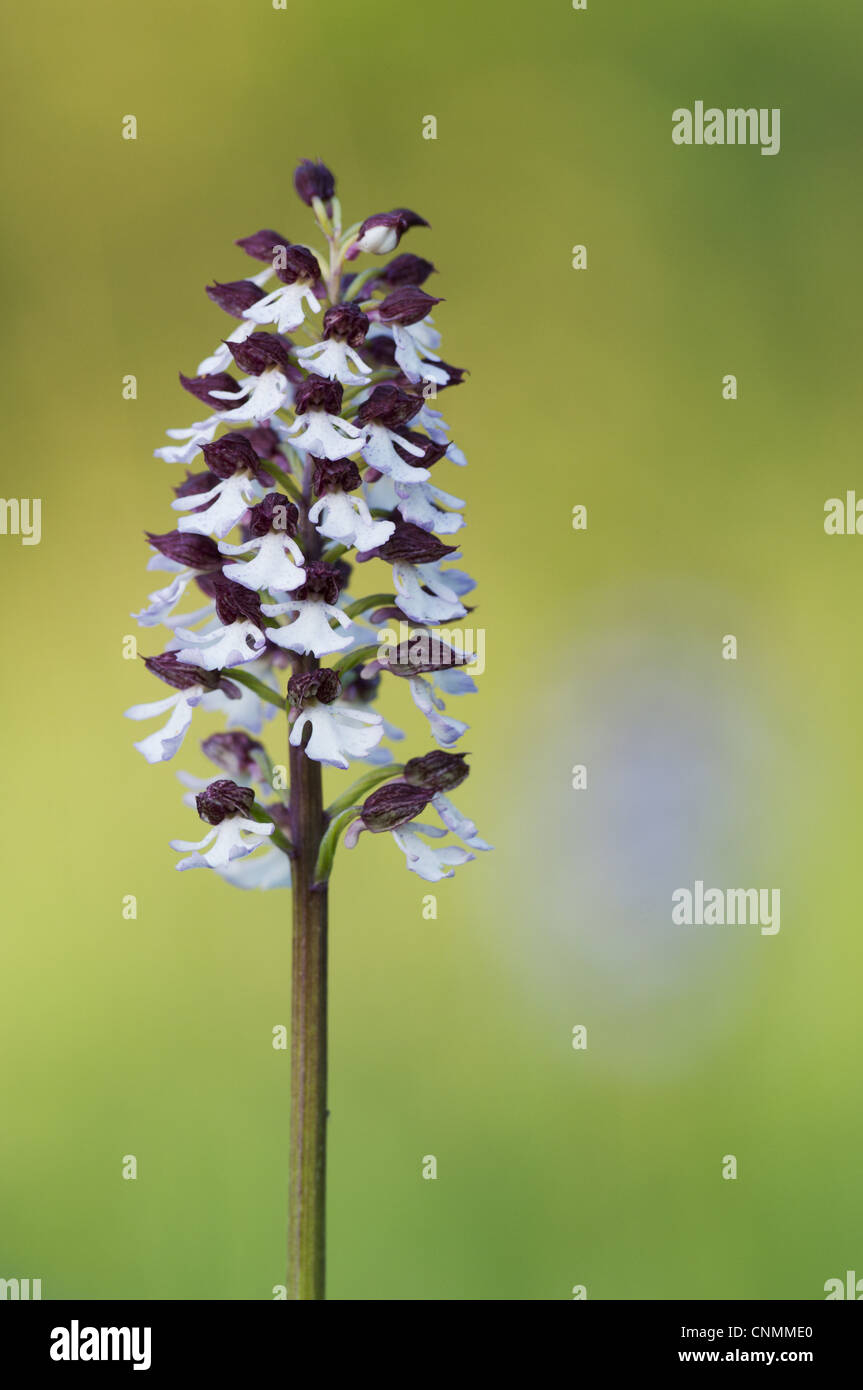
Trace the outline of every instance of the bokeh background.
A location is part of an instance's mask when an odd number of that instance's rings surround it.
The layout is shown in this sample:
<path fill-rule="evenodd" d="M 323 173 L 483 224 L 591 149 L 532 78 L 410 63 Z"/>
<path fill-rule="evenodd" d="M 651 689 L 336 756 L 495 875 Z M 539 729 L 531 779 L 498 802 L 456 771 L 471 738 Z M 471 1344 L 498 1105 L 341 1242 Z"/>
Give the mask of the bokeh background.
<path fill-rule="evenodd" d="M 202 287 L 249 271 L 233 239 L 265 225 L 303 241 L 310 225 L 290 186 L 296 160 L 319 155 L 335 169 L 348 218 L 403 204 L 433 223 L 402 246 L 434 259 L 445 355 L 472 373 L 442 404 L 472 467 L 435 478 L 469 500 L 464 561 L 480 582 L 473 621 L 487 631 L 487 669 L 465 715 L 474 774 L 458 798 L 496 848 L 438 887 L 439 919 L 422 920 L 422 885 L 386 835 L 339 856 L 332 897 L 329 1293 L 333 1299 L 568 1299 L 577 1283 L 594 1299 L 823 1298 L 824 1280 L 861 1267 L 860 1104 L 860 539 L 824 535 L 823 502 L 859 485 L 860 8 L 843 1 L 730 0 L 719 8 L 681 0 L 473 5 L 322 2 L 90 3 L 84 13 L 52 0 L 4 17 L 3 496 L 43 498 L 42 544 L 0 536 L 3 608 L 0 1276 L 42 1277 L 44 1298 L 267 1299 L 283 1278 L 289 1063 L 271 1047 L 272 1026 L 289 1021 L 289 898 L 240 893 L 207 873 L 177 875 L 167 841 L 195 830 L 173 773 L 203 768 L 196 753 L 150 769 L 121 710 L 160 691 L 121 645 L 149 585 L 143 529 L 168 530 L 174 470 L 151 456 L 167 428 L 197 418 L 175 378 L 211 350 L 224 324 Z M 782 153 L 672 145 L 671 111 L 694 103 L 782 108 Z M 694 882 L 781 888 L 782 929 L 672 927 L 671 892 Z M 400 686 L 387 705 L 421 752 L 427 739 Z M 588 245 L 588 270 L 570 269 L 573 244 Z M 138 1156 L 138 1181 L 121 1180 L 122 1155 Z M 720 659 L 725 633 L 739 639 L 737 663 Z M 588 505 L 588 531 L 572 531 L 574 504 Z M 722 400 L 724 374 L 738 375 L 739 400 Z M 721 1180 L 723 1155 L 737 1155 L 739 1179 Z M 588 765 L 588 790 L 571 789 L 574 764 Z M 137 116 L 138 141 L 121 140 L 123 115 Z M 138 376 L 138 400 L 121 399 L 124 374 Z M 438 1180 L 420 1178 L 425 1154 L 438 1157 Z M 121 899 L 138 895 L 138 920 L 123 920 Z M 588 1027 L 588 1050 L 571 1049 L 574 1025 Z M 426 114 L 438 118 L 437 141 L 421 138 Z"/>

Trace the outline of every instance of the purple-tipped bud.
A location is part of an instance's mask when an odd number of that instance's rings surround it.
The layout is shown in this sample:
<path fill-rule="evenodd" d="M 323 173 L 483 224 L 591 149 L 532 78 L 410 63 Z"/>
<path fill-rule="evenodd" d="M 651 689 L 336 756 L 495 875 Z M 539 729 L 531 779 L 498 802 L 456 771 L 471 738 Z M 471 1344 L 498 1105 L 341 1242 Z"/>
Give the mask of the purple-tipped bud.
<path fill-rule="evenodd" d="M 300 282 L 317 283 L 320 277 L 320 265 L 315 255 L 307 248 L 300 245 L 288 247 L 284 255 L 279 255 L 276 270 L 277 278 L 285 284 L 290 285 Z"/>
<path fill-rule="evenodd" d="M 219 478 L 224 480 L 242 470 L 256 473 L 260 467 L 260 461 L 247 437 L 239 432 L 233 432 L 208 444 L 202 445 L 202 451 L 209 469 Z"/>
<path fill-rule="evenodd" d="M 395 209 L 390 212 L 372 215 L 362 223 L 348 258 L 362 251 L 377 254 L 386 254 L 395 249 L 404 233 L 412 226 L 429 226 L 428 222 L 409 209 Z"/>
<path fill-rule="evenodd" d="M 263 623 L 259 594 L 222 576 L 213 583 L 214 595 L 218 620 L 225 626 L 238 622 L 250 621 L 262 629 Z"/>
<path fill-rule="evenodd" d="M 207 536 L 176 531 L 164 534 L 146 533 L 148 543 L 162 555 L 175 562 L 197 571 L 205 571 L 221 568 L 223 558 L 215 541 Z"/>
<path fill-rule="evenodd" d="M 353 491 L 361 485 L 361 477 L 356 463 L 347 459 L 334 461 L 315 458 L 314 463 L 313 485 L 316 496 L 320 497 L 326 493 L 337 491 L 346 492 Z"/>
<path fill-rule="evenodd" d="M 207 690 L 219 689 L 231 699 L 239 698 L 240 692 L 237 686 L 223 677 L 220 671 L 210 671 L 178 661 L 174 652 L 169 651 L 157 656 L 144 658 L 145 668 L 164 682 L 180 690 L 184 690 L 199 684 Z"/>
<path fill-rule="evenodd" d="M 288 501 L 282 493 L 273 492 L 266 495 L 259 504 L 250 509 L 248 529 L 250 539 L 260 537 L 272 531 L 276 531 L 291 537 L 295 536 L 299 515 L 297 507 Z"/>
<path fill-rule="evenodd" d="M 367 400 L 359 407 L 356 419 L 358 424 L 374 423 L 383 425 L 390 429 L 397 429 L 404 425 L 422 409 L 423 400 L 408 395 L 393 384 L 386 382 L 376 386 Z"/>
<path fill-rule="evenodd" d="M 463 753 L 450 753 L 439 750 L 435 750 L 423 756 L 411 758 L 405 765 L 404 780 L 411 785 L 425 790 L 429 795 L 454 789 L 466 779 L 470 770 Z"/>
<path fill-rule="evenodd" d="M 419 633 L 410 639 L 390 649 L 386 656 L 382 654 L 377 659 L 382 668 L 397 676 L 411 677 L 421 674 L 454 669 L 468 664 L 468 657 L 461 654 L 437 637 L 424 633 Z"/>
<path fill-rule="evenodd" d="M 347 302 L 334 305 L 326 310 L 323 320 L 323 337 L 327 339 L 334 338 L 344 341 L 356 350 L 363 344 L 370 325 L 369 317 L 355 303 Z"/>
<path fill-rule="evenodd" d="M 430 261 L 409 253 L 403 253 L 388 263 L 381 272 L 380 278 L 392 287 L 413 286 L 421 286 L 437 268 Z"/>
<path fill-rule="evenodd" d="M 458 547 L 444 545 L 436 536 L 411 523 L 400 523 L 387 541 L 370 552 L 364 552 L 365 559 L 372 556 L 392 562 L 401 561 L 416 565 L 435 562 L 456 551 Z"/>
<path fill-rule="evenodd" d="M 261 768 L 256 758 L 256 754 L 264 752 L 263 744 L 242 731 L 235 730 L 218 733 L 214 733 L 202 742 L 201 746 L 204 753 L 215 765 L 233 776 L 241 776 L 249 778 L 260 776 Z"/>
<path fill-rule="evenodd" d="M 221 411 L 229 408 L 232 402 L 211 395 L 211 391 L 224 391 L 236 395 L 239 389 L 237 381 L 227 372 L 218 373 L 191 378 L 179 373 L 179 378 L 183 387 L 213 410 Z"/>
<path fill-rule="evenodd" d="M 297 388 L 294 404 L 295 415 L 300 415 L 313 410 L 320 410 L 332 415 L 338 415 L 341 410 L 343 394 L 342 385 L 338 382 L 313 374 L 307 377 Z"/>
<path fill-rule="evenodd" d="M 254 332 L 243 342 L 227 343 L 233 359 L 241 369 L 253 376 L 259 376 L 270 367 L 276 367 L 289 376 L 293 368 L 290 356 L 290 345 L 280 335 L 264 332 Z"/>
<path fill-rule="evenodd" d="M 305 570 L 305 583 L 293 592 L 293 597 L 302 600 L 322 598 L 326 604 L 336 605 L 342 586 L 341 576 L 337 567 L 321 561 L 307 563 Z"/>
<path fill-rule="evenodd" d="M 405 326 L 413 325 L 426 317 L 433 307 L 443 301 L 439 298 L 428 295 L 425 291 L 414 285 L 406 285 L 392 292 L 372 310 L 372 317 L 383 323 L 395 323 Z"/>
<path fill-rule="evenodd" d="M 227 779 L 221 779 L 216 781 L 196 796 L 196 805 L 200 819 L 211 825 L 218 825 L 228 817 L 239 816 L 248 818 L 255 801 L 254 791 L 250 788 L 244 788 Z"/>
<path fill-rule="evenodd" d="M 250 256 L 255 259 L 266 262 L 272 262 L 277 249 L 285 250 L 291 246 L 290 239 L 271 229 L 263 229 L 247 237 L 238 239 L 235 244 L 241 247 Z"/>
<path fill-rule="evenodd" d="M 264 296 L 264 291 L 250 280 L 241 280 L 233 282 L 222 283 L 216 282 L 212 285 L 206 287 L 207 296 L 222 309 L 233 317 L 242 318 L 245 311 Z"/>
<path fill-rule="evenodd" d="M 403 781 L 394 781 L 374 790 L 361 807 L 361 817 L 364 827 L 374 833 L 390 831 L 413 820 L 424 811 L 432 795 L 418 786 L 412 786 Z"/>
<path fill-rule="evenodd" d="M 314 671 L 292 675 L 288 683 L 287 691 L 290 704 L 300 709 L 310 700 L 316 700 L 325 704 L 333 703 L 340 695 L 341 685 L 339 673 L 330 668 L 323 668 Z"/>
<path fill-rule="evenodd" d="M 333 198 L 335 191 L 335 178 L 331 171 L 321 162 L 303 158 L 294 172 L 294 187 L 299 197 L 307 206 L 311 206 L 313 198 L 317 197 L 326 204 Z"/>

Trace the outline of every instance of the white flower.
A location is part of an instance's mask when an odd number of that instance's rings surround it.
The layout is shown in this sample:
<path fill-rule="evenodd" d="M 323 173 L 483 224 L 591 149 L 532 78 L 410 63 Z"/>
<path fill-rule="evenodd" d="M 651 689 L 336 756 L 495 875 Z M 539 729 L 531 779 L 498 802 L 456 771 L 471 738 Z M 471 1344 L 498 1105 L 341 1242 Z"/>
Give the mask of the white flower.
<path fill-rule="evenodd" d="M 207 492 L 176 498 L 171 505 L 176 511 L 189 511 L 206 503 L 211 504 L 204 510 L 181 518 L 178 523 L 178 530 L 223 538 L 236 526 L 246 512 L 263 494 L 263 489 L 248 473 L 240 471 L 220 481 Z"/>
<path fill-rule="evenodd" d="M 454 870 L 452 866 L 458 866 L 475 859 L 474 854 L 457 846 L 445 846 L 439 849 L 425 843 L 421 836 L 440 837 L 446 833 L 437 827 L 420 825 L 415 822 L 391 831 L 393 839 L 406 856 L 408 869 L 414 872 L 426 881 L 433 882 L 452 877 Z"/>
<path fill-rule="evenodd" d="M 444 704 L 434 693 L 430 685 L 419 674 L 409 678 L 409 685 L 412 697 L 416 706 L 427 718 L 432 734 L 439 746 L 446 748 L 456 743 L 469 727 L 466 723 L 452 718 L 443 714 Z"/>
<path fill-rule="evenodd" d="M 465 616 L 467 611 L 460 601 L 456 590 L 448 582 L 450 574 L 440 570 L 438 561 L 416 565 L 398 559 L 393 565 L 393 577 L 398 607 L 413 621 L 433 625 L 450 621 Z"/>
<path fill-rule="evenodd" d="M 249 855 L 261 844 L 263 839 L 273 834 L 276 827 L 271 823 L 262 823 L 239 815 L 227 816 L 198 842 L 171 840 L 170 847 L 177 851 L 194 851 L 175 866 L 180 871 L 201 867 L 224 871 L 232 861 Z M 211 846 L 205 853 L 201 853 L 205 846 Z"/>
<path fill-rule="evenodd" d="M 164 446 L 154 451 L 154 455 L 170 463 L 190 463 L 203 443 L 211 443 L 224 417 L 222 414 L 216 414 L 203 421 L 198 422 L 187 428 L 177 428 L 165 430 L 170 438 L 187 441 L 183 444 L 175 446 Z"/>
<path fill-rule="evenodd" d="M 170 717 L 162 729 L 149 735 L 134 746 L 150 764 L 171 759 L 181 745 L 192 720 L 192 710 L 201 700 L 205 693 L 203 685 L 192 685 L 162 700 L 134 705 L 125 711 L 125 716 L 133 720 L 145 720 L 170 711 Z"/>
<path fill-rule="evenodd" d="M 479 837 L 475 823 L 461 813 L 448 797 L 441 792 L 436 792 L 432 798 L 432 803 L 445 826 L 454 833 L 469 847 L 481 851 L 491 850 L 492 846 Z"/>
<path fill-rule="evenodd" d="M 211 395 L 230 402 L 234 401 L 241 402 L 233 408 L 226 410 L 220 418 L 225 421 L 257 423 L 266 420 L 293 400 L 293 388 L 285 375 L 273 366 L 259 375 L 246 377 L 240 383 L 240 390 L 235 393 L 212 390 Z"/>
<path fill-rule="evenodd" d="M 425 451 L 423 447 L 416 445 L 380 423 L 372 422 L 366 425 L 366 438 L 360 451 L 367 463 L 381 473 L 390 476 L 394 481 L 409 483 L 423 482 L 431 476 L 428 468 L 407 464 L 396 451 L 395 446 L 416 457 L 422 457 Z"/>
<path fill-rule="evenodd" d="M 235 545 L 222 541 L 219 546 L 221 553 L 229 555 L 240 555 L 256 552 L 251 560 L 244 563 L 236 563 L 225 566 L 223 572 L 225 577 L 251 590 L 291 591 L 301 586 L 306 579 L 304 569 L 297 567 L 305 564 L 304 558 L 297 544 L 285 531 L 272 530 L 241 544 Z"/>
<path fill-rule="evenodd" d="M 192 571 L 183 571 L 175 576 L 169 585 L 150 594 L 147 606 L 138 612 L 131 614 L 143 628 L 164 624 L 176 606 L 194 576 Z"/>
<path fill-rule="evenodd" d="M 389 327 L 394 343 L 394 358 L 410 382 L 429 381 L 445 386 L 449 384 L 450 378 L 447 369 L 437 365 L 441 360 L 434 350 L 440 343 L 440 334 L 433 326 L 431 317 L 427 315 L 424 319 L 409 325 L 394 323 Z"/>
<path fill-rule="evenodd" d="M 457 511 L 465 506 L 464 500 L 446 492 L 429 483 L 422 482 L 411 484 L 396 482 L 395 490 L 399 499 L 398 510 L 405 520 L 431 532 L 442 534 L 453 534 L 465 524 L 464 518 Z"/>
<path fill-rule="evenodd" d="M 434 443 L 447 445 L 446 458 L 456 466 L 463 467 L 467 465 L 467 460 L 462 450 L 449 440 L 449 428 L 440 412 L 431 407 L 427 399 L 425 399 L 422 408 L 416 417 L 414 423 L 415 429 L 424 429 Z"/>
<path fill-rule="evenodd" d="M 389 521 L 373 519 L 367 505 L 360 495 L 339 490 L 325 493 L 309 510 L 309 519 L 315 524 L 322 518 L 316 528 L 319 534 L 339 542 L 347 547 L 355 546 L 359 550 L 370 550 L 384 543 L 395 530 L 395 524 Z"/>
<path fill-rule="evenodd" d="M 244 316 L 257 326 L 275 322 L 278 333 L 289 333 L 303 324 L 305 316 L 304 301 L 313 315 L 319 313 L 321 306 L 308 283 L 298 281 L 290 285 L 281 285 L 257 302 L 244 312 Z"/>
<path fill-rule="evenodd" d="M 309 346 L 296 349 L 296 355 L 300 365 L 306 370 L 349 386 L 366 385 L 370 378 L 371 370 L 353 348 L 346 341 L 336 338 L 330 338 Z"/>
<path fill-rule="evenodd" d="M 298 415 L 292 425 L 286 430 L 286 434 L 293 437 L 294 444 L 318 457 L 322 457 L 335 461 L 355 453 L 359 446 L 358 441 L 363 439 L 364 432 L 352 423 L 336 415 L 332 415 L 323 410 L 308 409 L 304 414 Z"/>
<path fill-rule="evenodd" d="M 343 628 L 351 626 L 351 620 L 339 607 L 326 603 L 320 596 L 302 600 L 298 599 L 272 604 L 262 604 L 262 611 L 266 617 L 276 617 L 292 612 L 296 615 L 293 621 L 284 627 L 268 629 L 269 640 L 280 647 L 302 654 L 311 653 L 317 657 L 344 650 L 352 645 L 352 638 L 339 635 L 330 627 L 329 620 L 333 619 Z"/>
<path fill-rule="evenodd" d="M 311 725 L 311 736 L 303 751 L 312 759 L 344 770 L 348 768 L 350 758 L 365 758 L 384 736 L 383 722 L 380 715 L 343 701 L 336 701 L 330 704 L 316 702 L 307 706 L 300 711 L 291 729 L 290 744 L 295 747 L 301 745 L 306 724 Z"/>
<path fill-rule="evenodd" d="M 239 619 L 204 633 L 197 633 L 185 628 L 176 628 L 177 640 L 186 644 L 178 649 L 176 655 L 179 662 L 196 666 L 208 670 L 216 670 L 253 661 L 261 656 L 266 647 L 266 640 L 262 631 L 252 620 Z"/>

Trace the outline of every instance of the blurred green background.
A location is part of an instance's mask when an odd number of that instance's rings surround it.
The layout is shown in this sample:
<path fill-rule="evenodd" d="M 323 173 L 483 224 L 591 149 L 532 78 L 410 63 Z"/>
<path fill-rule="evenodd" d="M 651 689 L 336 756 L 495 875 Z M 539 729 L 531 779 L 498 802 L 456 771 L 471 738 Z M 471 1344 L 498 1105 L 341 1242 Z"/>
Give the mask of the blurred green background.
<path fill-rule="evenodd" d="M 271 1047 L 272 1026 L 289 1021 L 288 895 L 239 893 L 207 873 L 176 875 L 168 839 L 195 831 L 173 772 L 203 769 L 193 741 L 175 762 L 150 769 L 134 750 L 125 706 L 166 693 L 121 652 L 149 583 L 143 529 L 168 530 L 174 470 L 151 456 L 167 428 L 199 417 L 175 379 L 212 349 L 225 324 L 202 287 L 250 271 L 233 239 L 266 225 L 306 240 L 310 222 L 290 186 L 300 156 L 322 157 L 335 171 L 348 220 L 402 204 L 433 223 L 402 245 L 435 261 L 445 356 L 472 372 L 441 404 L 472 465 L 434 478 L 469 501 L 464 546 L 488 646 L 479 695 L 449 707 L 469 719 L 473 774 L 457 799 L 497 848 L 438 887 L 439 920 L 422 920 L 423 885 L 386 835 L 339 856 L 332 894 L 329 1294 L 332 1299 L 568 1299 L 577 1283 L 593 1298 L 823 1298 L 824 1280 L 861 1267 L 860 1104 L 860 539 L 824 536 L 823 502 L 859 485 L 859 74 L 863 13 L 848 1 L 731 0 L 720 8 L 680 0 L 474 5 L 307 3 L 89 3 L 85 14 L 53 1 L 5 16 L 4 496 L 43 498 L 42 544 L 0 537 L 4 613 L 1 1275 L 43 1278 L 43 1297 L 265 1299 L 283 1279 L 289 1062 Z M 782 153 L 672 145 L 671 111 L 695 102 L 782 109 Z M 671 927 L 671 892 L 694 882 L 782 889 L 782 929 Z M 385 706 L 422 752 L 428 741 L 400 686 Z M 571 530 L 573 504 L 588 505 L 588 532 Z M 723 634 L 738 636 L 738 662 L 720 659 Z M 570 269 L 573 244 L 588 245 L 588 270 Z M 138 1181 L 121 1180 L 122 1155 L 138 1156 Z M 722 400 L 724 374 L 738 375 L 739 400 Z M 588 1026 L 588 1051 L 571 1049 L 573 1025 Z M 570 788 L 575 763 L 588 765 L 588 790 Z M 124 115 L 137 116 L 138 141 L 120 139 Z M 138 401 L 120 397 L 125 374 L 138 376 Z M 421 1180 L 425 1154 L 438 1157 L 438 1181 Z M 738 1157 L 738 1181 L 720 1178 L 727 1153 Z M 128 893 L 139 897 L 136 922 L 120 915 Z M 437 141 L 421 138 L 426 114 L 438 119 Z"/>

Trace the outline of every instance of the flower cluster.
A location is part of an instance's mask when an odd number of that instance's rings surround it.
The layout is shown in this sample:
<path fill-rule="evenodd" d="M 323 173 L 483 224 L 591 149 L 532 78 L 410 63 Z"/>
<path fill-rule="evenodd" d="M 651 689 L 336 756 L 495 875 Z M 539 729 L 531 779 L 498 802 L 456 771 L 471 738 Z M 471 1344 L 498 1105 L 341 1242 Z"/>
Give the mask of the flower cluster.
<path fill-rule="evenodd" d="M 224 715 L 227 727 L 201 744 L 218 773 L 209 782 L 179 774 L 208 832 L 200 842 L 172 841 L 184 855 L 177 868 L 209 867 L 240 887 L 278 887 L 290 884 L 290 794 L 259 737 L 278 708 L 288 712 L 290 746 L 312 761 L 346 771 L 355 761 L 368 765 L 354 786 L 328 809 L 322 841 L 322 876 L 341 832 L 350 847 L 362 831 L 390 831 L 412 870 L 431 882 L 452 875 L 454 867 L 489 847 L 446 795 L 469 775 L 463 754 L 448 752 L 468 726 L 446 713 L 444 697 L 475 690 L 466 658 L 433 631 L 468 614 L 464 601 L 475 582 L 453 564 L 459 549 L 449 542 L 464 525 L 462 500 L 432 483 L 432 468 L 444 461 L 465 465 L 436 403 L 439 393 L 462 382 L 464 371 L 442 360 L 431 312 L 441 301 L 422 288 L 436 268 L 418 255 L 396 252 L 405 233 L 429 224 L 405 207 L 376 214 L 344 230 L 333 175 L 323 164 L 303 159 L 293 178 L 298 196 L 311 211 L 325 249 L 297 242 L 269 228 L 238 239 L 237 245 L 258 267 L 245 278 L 209 285 L 205 293 L 232 322 L 217 346 L 180 385 L 203 407 L 195 423 L 166 431 L 171 442 L 155 451 L 159 458 L 188 469 L 174 489 L 175 529 L 148 534 L 149 569 L 167 572 L 136 617 L 141 626 L 168 629 L 163 652 L 144 658 L 148 670 L 172 689 L 170 696 L 126 711 L 136 721 L 168 715 L 163 726 L 134 745 L 151 764 L 175 757 L 199 708 Z M 389 677 L 405 679 L 439 749 L 397 765 L 387 743 L 404 737 L 373 706 Z M 392 572 L 367 598 L 353 591 L 359 567 L 375 560 Z M 409 640 L 385 649 L 375 638 L 379 624 L 402 624 Z M 437 814 L 440 825 L 418 820 L 428 809 Z M 362 254 L 373 259 L 367 268 L 353 266 Z"/>

